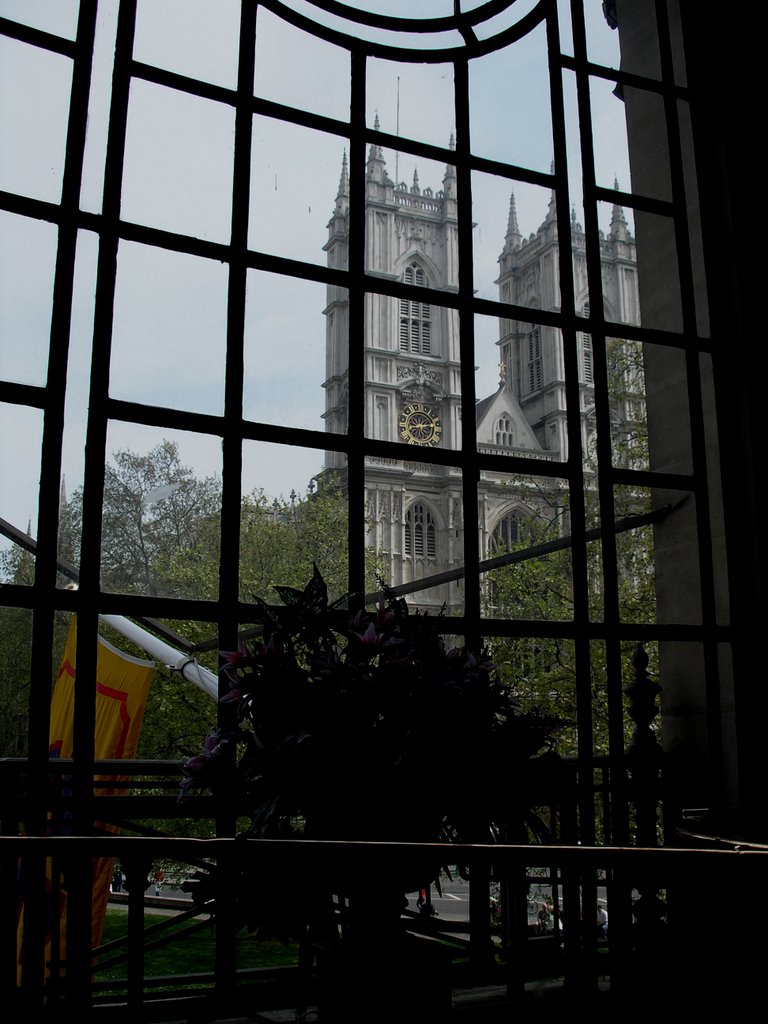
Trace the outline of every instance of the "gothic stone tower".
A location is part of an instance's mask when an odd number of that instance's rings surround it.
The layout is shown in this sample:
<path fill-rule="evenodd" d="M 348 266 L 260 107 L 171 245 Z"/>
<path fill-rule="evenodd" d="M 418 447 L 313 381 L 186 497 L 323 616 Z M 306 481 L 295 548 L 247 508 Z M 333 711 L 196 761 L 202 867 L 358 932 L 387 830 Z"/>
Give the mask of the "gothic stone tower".
<path fill-rule="evenodd" d="M 462 566 L 465 520 L 479 525 L 481 558 L 517 539 L 517 522 L 536 511 L 530 492 L 484 474 L 476 517 L 463 513 L 459 475 L 449 468 L 419 461 L 419 448 L 435 446 L 456 450 L 461 444 L 461 417 L 458 314 L 433 304 L 375 295 L 368 298 L 365 314 L 366 433 L 371 438 L 407 443 L 402 459 L 367 458 L 366 496 L 370 543 L 380 554 L 386 579 L 394 586 Z M 380 146 L 371 146 L 366 164 L 366 271 L 370 274 L 442 291 L 458 290 L 456 183 L 454 167 L 447 165 L 440 191 L 420 187 L 417 172 L 411 186 L 390 179 Z M 500 333 L 501 377 L 497 391 L 476 403 L 475 427 L 480 450 L 553 459 L 566 458 L 564 375 L 559 332 L 551 328 L 501 320 Z M 498 278 L 501 300 L 551 309 L 559 305 L 557 234 L 553 200 L 539 231 L 525 240 L 519 232 L 513 196 Z M 346 430 L 348 318 L 346 291 L 329 285 L 326 309 L 326 430 Z M 615 209 L 603 261 L 607 313 L 635 320 L 637 315 L 634 246 L 621 210 Z M 347 266 L 349 183 L 345 154 L 326 249 L 329 267 Z M 415 603 L 422 609 L 460 612 L 464 607 L 462 586 L 451 582 L 420 591 Z M 580 339 L 585 444 L 590 430 L 591 382 L 591 344 L 588 334 Z M 574 270 L 581 309 L 587 309 L 583 230 L 573 217 Z M 330 451 L 326 457 L 326 470 L 343 470 L 343 457 Z"/>
<path fill-rule="evenodd" d="M 556 328 L 502 319 L 499 342 L 503 372 L 542 448 L 555 453 L 564 461 L 567 457 L 565 378 L 561 333 Z M 554 193 L 544 220 L 536 233 L 525 239 L 519 231 L 514 196 L 511 201 L 504 247 L 499 259 L 500 271 L 498 282 L 501 301 L 549 310 L 560 306 L 559 265 Z M 640 324 L 635 243 L 621 207 L 613 206 L 609 234 L 600 238 L 603 301 L 606 320 L 630 324 Z M 582 424 L 582 448 L 589 452 L 594 428 L 591 414 L 594 406 L 592 344 L 589 333 L 580 333 L 578 358 Z M 571 235 L 576 313 L 588 316 L 590 305 L 588 289 L 584 232 L 573 211 L 571 217 Z M 615 409 L 615 417 L 622 421 L 644 416 L 644 410 L 628 409 L 625 403 Z M 642 390 L 642 381 L 627 382 L 639 394 Z"/>

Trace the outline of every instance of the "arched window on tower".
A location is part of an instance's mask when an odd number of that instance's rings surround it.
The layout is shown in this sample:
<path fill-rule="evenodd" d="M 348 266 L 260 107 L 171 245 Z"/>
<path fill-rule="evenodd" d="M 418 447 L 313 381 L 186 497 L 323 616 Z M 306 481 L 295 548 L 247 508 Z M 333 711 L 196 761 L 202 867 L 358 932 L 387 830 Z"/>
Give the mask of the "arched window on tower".
<path fill-rule="evenodd" d="M 430 356 L 432 347 L 431 328 L 431 306 L 427 303 L 405 299 L 400 299 L 399 347 L 400 351 Z M 425 287 L 427 283 L 424 270 L 414 261 L 404 270 L 403 281 L 408 284 Z"/>
<path fill-rule="evenodd" d="M 414 503 L 406 515 L 404 551 L 409 556 L 434 558 L 436 554 L 436 531 L 433 517 L 430 511 L 421 503 Z"/>
<path fill-rule="evenodd" d="M 495 443 L 500 446 L 511 447 L 513 444 L 513 436 L 512 423 L 510 417 L 506 416 L 501 416 L 497 422 L 495 434 Z"/>

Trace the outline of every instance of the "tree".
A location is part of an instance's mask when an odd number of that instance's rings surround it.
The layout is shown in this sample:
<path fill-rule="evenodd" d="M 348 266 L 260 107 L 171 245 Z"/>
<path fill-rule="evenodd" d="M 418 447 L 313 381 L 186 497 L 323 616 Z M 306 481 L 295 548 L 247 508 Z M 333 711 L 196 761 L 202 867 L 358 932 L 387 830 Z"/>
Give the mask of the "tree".
<path fill-rule="evenodd" d="M 102 584 L 106 590 L 204 600 L 215 599 L 218 593 L 221 521 L 221 484 L 216 477 L 197 478 L 191 468 L 183 464 L 177 446 L 166 439 L 145 454 L 127 450 L 116 451 L 107 467 L 104 493 L 102 547 Z M 338 482 L 332 475 L 324 474 L 320 488 L 311 483 L 303 497 L 293 492 L 288 499 L 270 499 L 261 489 L 244 496 L 242 501 L 240 547 L 240 596 L 245 603 L 257 598 L 276 603 L 275 585 L 302 585 L 316 564 L 327 580 L 333 597 L 346 592 L 348 504 Z M 167 758 L 191 753 L 199 741 L 201 720 L 213 723 L 216 707 L 207 695 L 159 671 L 154 681 L 142 732 L 140 756 Z M 76 490 L 70 500 L 62 497 L 60 554 L 75 560 L 81 526 L 82 490 Z M 167 625 L 190 642 L 210 641 L 217 628 L 211 623 L 189 619 L 168 621 Z M 121 636 L 105 629 L 103 635 L 122 650 L 145 656 Z M 200 662 L 214 672 L 219 668 L 217 649 L 199 655 Z M 371 579 L 377 565 L 371 552 Z"/>
<path fill-rule="evenodd" d="M 167 593 L 166 565 L 182 551 L 193 560 L 200 545 L 204 544 L 207 527 L 220 508 L 220 482 L 212 476 L 199 481 L 191 469 L 181 463 L 177 445 L 165 439 L 145 456 L 124 449 L 115 453 L 106 471 L 103 510 L 102 561 L 104 582 L 110 589 L 151 594 Z"/>
<path fill-rule="evenodd" d="M 514 687 L 524 706 L 534 705 L 576 721 L 575 656 L 574 643 L 564 638 L 503 638 L 493 642 L 493 652 L 508 683 Z M 570 549 L 561 549 L 493 571 L 487 594 L 489 611 L 502 617 L 554 621 L 572 618 L 573 599 Z M 641 345 L 622 339 L 609 339 L 606 346 L 613 464 L 630 469 L 645 469 L 648 465 L 648 440 Z M 616 545 L 619 615 L 624 622 L 654 623 L 656 614 L 652 527 L 648 525 L 617 534 Z M 568 534 L 569 497 L 546 481 L 540 481 L 532 488 L 530 479 L 510 478 L 505 485 L 525 498 L 528 515 L 521 517 L 517 539 L 495 553 L 520 552 Z M 595 753 L 608 752 L 608 715 L 605 656 L 602 643 L 592 642 L 590 662 Z M 587 544 L 590 619 L 599 623 L 604 617 L 602 551 L 599 539 Z M 650 490 L 624 485 L 614 488 L 614 513 L 617 522 L 652 511 Z M 587 530 L 601 526 L 597 485 L 598 467 L 594 434 L 585 455 L 585 508 Z M 631 657 L 634 643 L 622 645 L 622 678 L 628 682 L 632 677 Z M 575 753 L 575 729 L 561 733 L 560 749 Z M 646 645 L 651 673 L 657 670 L 656 644 Z M 625 718 L 627 736 L 632 723 Z"/>

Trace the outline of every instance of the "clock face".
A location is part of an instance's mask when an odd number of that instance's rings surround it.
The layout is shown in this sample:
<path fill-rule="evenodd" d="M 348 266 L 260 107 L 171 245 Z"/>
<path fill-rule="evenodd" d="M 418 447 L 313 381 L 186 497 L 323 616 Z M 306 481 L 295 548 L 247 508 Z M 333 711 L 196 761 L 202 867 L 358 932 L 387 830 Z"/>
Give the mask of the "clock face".
<path fill-rule="evenodd" d="M 419 402 L 415 402 L 404 407 L 399 418 L 399 429 L 401 438 L 407 443 L 430 446 L 435 446 L 440 442 L 441 426 L 439 420 L 429 407 Z"/>

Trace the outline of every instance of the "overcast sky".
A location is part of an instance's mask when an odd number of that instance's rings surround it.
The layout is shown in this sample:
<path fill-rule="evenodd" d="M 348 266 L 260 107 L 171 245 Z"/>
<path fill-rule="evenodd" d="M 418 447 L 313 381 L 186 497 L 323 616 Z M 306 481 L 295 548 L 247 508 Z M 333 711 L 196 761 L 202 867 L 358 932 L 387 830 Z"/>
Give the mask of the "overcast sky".
<path fill-rule="evenodd" d="M 223 411 L 226 268 L 221 264 L 125 242 L 120 246 L 110 393 L 115 397 L 218 415 Z M 228 240 L 234 121 L 233 109 L 136 80 L 130 95 L 122 218 L 216 241 Z M 322 429 L 325 288 L 251 272 L 248 288 L 245 411 L 251 419 Z M 345 140 L 255 116 L 249 245 L 270 253 L 322 264 L 328 223 L 337 190 Z M 56 203 L 60 198 L 71 68 L 68 60 L 0 36 L 0 188 Z M 542 27 L 509 50 L 473 62 L 471 73 L 472 147 L 477 154 L 548 172 L 553 154 L 544 36 Z M 53 226 L 0 212 L 0 378 L 39 385 L 45 381 L 56 236 Z M 235 86 L 239 3 L 234 0 L 139 0 L 135 58 L 228 87 Z M 255 92 L 261 96 L 345 120 L 349 109 L 349 60 L 345 51 L 307 37 L 264 10 L 259 14 Z M 375 60 L 368 62 L 368 124 L 378 115 L 384 131 L 444 146 L 455 129 L 451 65 L 412 65 Z M 81 481 L 98 237 L 84 231 L 78 246 L 64 459 L 67 489 L 71 492 Z M 38 411 L 0 405 L 0 515 L 22 528 L 36 523 L 41 421 Z M 99 212 L 117 0 L 101 0 L 81 206 Z M 477 293 L 494 299 L 497 261 L 506 231 L 511 182 L 477 174 L 473 179 Z M 245 490 L 260 486 L 273 495 L 301 492 L 322 464 L 322 453 L 248 445 L 245 454 Z M 596 82 L 592 92 L 598 183 L 630 189 L 622 106 L 607 84 Z M 220 440 L 113 424 L 108 446 L 146 451 L 166 436 L 178 441 L 184 459 L 200 476 L 220 472 Z M 75 37 L 76 0 L 0 0 L 0 14 L 69 38 Z M 421 188 L 441 189 L 444 165 L 386 151 L 389 176 L 410 183 L 417 169 Z M 618 67 L 618 38 L 606 25 L 599 0 L 587 0 L 592 60 Z M 478 324 L 478 396 L 494 391 L 497 381 L 496 323 Z M 546 213 L 550 192 L 520 183 L 514 186 L 521 232 L 535 232 Z M 582 221 L 573 81 L 565 88 L 571 143 L 569 158 L 572 202 Z M 415 7 L 404 0 L 367 0 L 366 9 L 408 15 Z M 451 14 L 454 0 L 419 0 L 419 15 Z M 565 51 L 570 50 L 566 2 L 560 1 Z M 513 17 L 533 7 L 533 0 L 520 0 Z M 610 208 L 599 213 L 606 229 Z M 300 359 L 291 342 L 300 340 Z"/>

